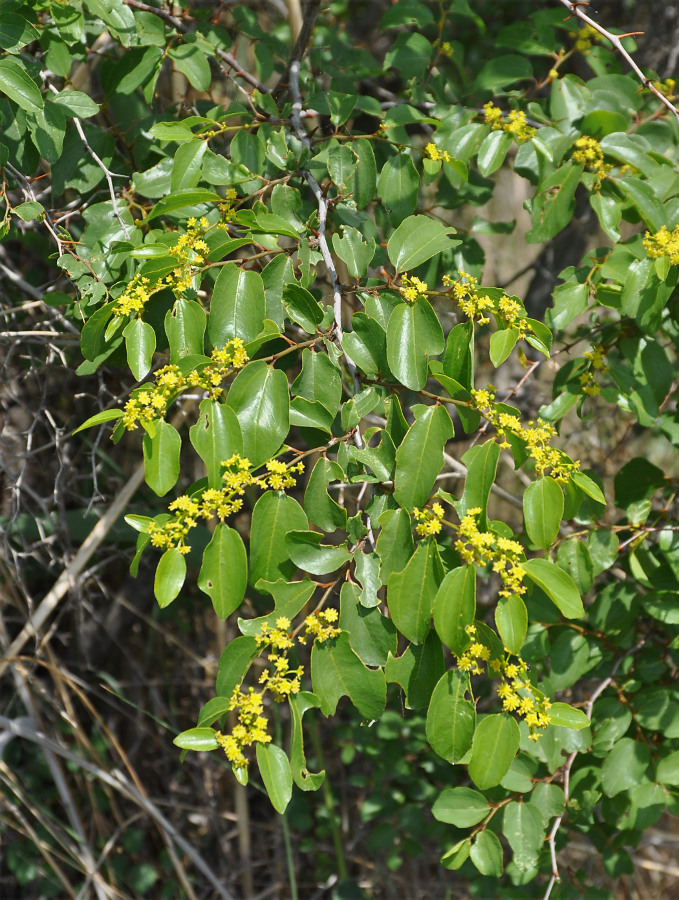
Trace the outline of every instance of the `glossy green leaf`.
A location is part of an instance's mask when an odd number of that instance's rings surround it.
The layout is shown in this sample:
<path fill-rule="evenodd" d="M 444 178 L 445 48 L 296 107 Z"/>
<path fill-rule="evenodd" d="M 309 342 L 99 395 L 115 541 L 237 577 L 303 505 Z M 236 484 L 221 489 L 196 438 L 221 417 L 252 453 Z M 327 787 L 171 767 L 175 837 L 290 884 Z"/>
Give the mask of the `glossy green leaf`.
<path fill-rule="evenodd" d="M 448 235 L 455 232 L 454 228 L 443 225 L 440 221 L 421 215 L 413 215 L 403 220 L 390 236 L 387 246 L 387 252 L 391 263 L 398 272 L 406 272 L 422 264 L 434 256 L 459 244 L 459 240 L 451 239 Z"/>
<path fill-rule="evenodd" d="M 528 623 L 528 616 L 525 603 L 519 595 L 513 594 L 508 597 L 499 597 L 495 612 L 495 621 L 498 632 L 506 648 L 512 653 L 518 655 L 521 650 L 526 636 Z"/>
<path fill-rule="evenodd" d="M 156 336 L 153 327 L 140 319 L 135 318 L 130 321 L 123 331 L 123 335 L 126 345 L 127 360 L 131 371 L 137 381 L 141 381 L 151 368 L 153 354 L 156 346 Z"/>
<path fill-rule="evenodd" d="M 152 438 L 147 432 L 143 439 L 143 451 L 146 482 L 158 496 L 164 496 L 176 483 L 179 476 L 180 466 L 181 439 L 176 429 L 169 423 L 159 419 L 155 424 L 155 432 Z"/>
<path fill-rule="evenodd" d="M 194 188 L 199 182 L 201 178 L 203 159 L 208 148 L 206 141 L 198 140 L 182 143 L 175 154 L 171 175 L 171 191 Z"/>
<path fill-rule="evenodd" d="M 243 449 L 252 466 L 258 466 L 273 456 L 286 438 L 289 428 L 289 402 L 288 383 L 284 372 L 273 368 L 263 361 L 256 361 L 248 364 L 237 376 L 232 384 L 227 397 L 227 404 L 237 416 L 243 437 Z"/>
<path fill-rule="evenodd" d="M 319 303 L 309 291 L 297 284 L 286 284 L 283 288 L 282 301 L 290 318 L 310 334 L 314 334 L 323 320 L 323 310 Z"/>
<path fill-rule="evenodd" d="M 419 390 L 424 387 L 427 377 L 427 366 L 429 358 L 442 352 L 444 348 L 443 332 L 435 314 L 427 299 L 421 298 L 414 303 L 399 304 L 390 316 L 387 331 L 387 357 L 390 369 L 398 380 L 412 390 Z"/>
<path fill-rule="evenodd" d="M 508 151 L 512 144 L 513 140 L 512 135 L 499 129 L 498 131 L 491 131 L 484 140 L 478 151 L 477 160 L 478 168 L 482 175 L 487 176 L 493 173 L 502 166 Z"/>
<path fill-rule="evenodd" d="M 391 617 L 399 632 L 415 644 L 423 643 L 429 630 L 434 601 L 443 574 L 435 543 L 429 540 L 420 544 L 402 572 L 393 572 L 388 579 L 387 588 L 387 599 Z"/>
<path fill-rule="evenodd" d="M 350 145 L 340 144 L 333 142 L 333 146 L 329 147 L 327 160 L 328 172 L 334 184 L 344 192 L 350 187 L 357 164 L 357 157 L 354 153 Z"/>
<path fill-rule="evenodd" d="M 173 741 L 174 745 L 186 750 L 199 751 L 208 751 L 216 749 L 220 746 L 216 739 L 214 729 L 207 727 L 197 727 L 185 731 L 176 736 Z"/>
<path fill-rule="evenodd" d="M 453 429 L 449 414 L 444 406 L 437 405 L 427 408 L 412 425 L 396 453 L 396 471 L 394 481 L 394 497 L 401 506 L 410 509 L 424 506 L 429 496 L 443 464 L 443 452 L 447 441 L 453 437 Z"/>
<path fill-rule="evenodd" d="M 218 665 L 218 672 L 216 682 L 216 695 L 231 699 L 236 688 L 240 686 L 250 667 L 252 661 L 259 651 L 255 638 L 251 636 L 238 636 L 229 643 L 221 654 Z"/>
<path fill-rule="evenodd" d="M 216 527 L 209 543 L 205 549 L 197 584 L 200 589 L 210 597 L 218 618 L 225 619 L 238 608 L 244 598 L 247 581 L 247 556 L 243 542 L 237 531 L 220 522 Z"/>
<path fill-rule="evenodd" d="M 324 575 L 335 571 L 349 561 L 351 557 L 345 543 L 340 546 L 321 544 L 322 535 L 317 532 L 305 530 L 289 531 L 285 539 L 286 552 L 291 560 L 301 569 L 315 575 Z"/>
<path fill-rule="evenodd" d="M 59 107 L 71 115 L 80 118 L 88 118 L 97 114 L 100 109 L 99 105 L 87 94 L 76 90 L 63 90 L 58 94 L 52 97 L 52 101 Z"/>
<path fill-rule="evenodd" d="M 550 547 L 558 534 L 564 510 L 564 502 L 563 491 L 559 483 L 549 476 L 543 476 L 529 485 L 524 494 L 523 501 L 524 520 L 527 534 L 531 541 L 538 547 L 546 550 Z"/>
<path fill-rule="evenodd" d="M 39 112 L 43 107 L 43 99 L 39 88 L 29 75 L 21 61 L 5 56 L 0 61 L 0 93 L 4 94 L 26 112 Z"/>
<path fill-rule="evenodd" d="M 420 645 L 410 644 L 401 656 L 395 658 L 390 652 L 385 669 L 386 682 L 394 682 L 400 685 L 405 693 L 405 704 L 407 708 L 418 709 L 427 707 L 434 689 L 445 670 L 445 666 L 442 643 L 434 631 L 430 629 L 424 642 Z"/>
<path fill-rule="evenodd" d="M 359 159 L 353 177 L 352 194 L 358 209 L 362 209 L 370 203 L 374 197 L 377 185 L 377 174 L 375 157 L 371 141 L 366 139 L 360 139 L 352 142 L 352 149 Z"/>
<path fill-rule="evenodd" d="M 642 781 L 650 762 L 650 752 L 648 746 L 640 741 L 636 741 L 632 738 L 623 738 L 615 744 L 611 752 L 604 760 L 601 775 L 603 792 L 608 797 L 614 797 L 622 792 L 637 787 Z"/>
<path fill-rule="evenodd" d="M 342 226 L 342 235 L 333 234 L 332 241 L 334 251 L 346 264 L 349 277 L 360 278 L 366 274 L 375 252 L 375 241 L 373 237 L 368 241 L 363 240 L 360 232 L 355 228 Z"/>
<path fill-rule="evenodd" d="M 260 578 L 266 581 L 275 581 L 279 578 L 291 579 L 298 567 L 290 558 L 286 545 L 286 535 L 293 530 L 304 530 L 308 528 L 308 520 L 301 506 L 291 497 L 279 492 L 268 491 L 259 498 L 253 510 L 251 524 L 250 561 L 250 581 L 255 586 Z"/>
<path fill-rule="evenodd" d="M 500 366 L 509 356 L 517 343 L 519 335 L 518 329 L 513 328 L 507 328 L 494 332 L 491 336 L 490 343 L 489 356 L 491 361 L 496 368 Z"/>
<path fill-rule="evenodd" d="M 349 634 L 351 648 L 366 666 L 385 666 L 390 653 L 396 653 L 398 636 L 392 620 L 384 615 L 376 608 L 367 608 L 361 604 L 358 585 L 347 583 L 342 585 L 340 596 L 340 628 Z"/>
<path fill-rule="evenodd" d="M 414 212 L 420 187 L 420 177 L 409 154 L 404 152 L 388 158 L 381 171 L 377 187 L 377 191 L 389 213 L 392 223 L 401 222 Z"/>
<path fill-rule="evenodd" d="M 439 587 L 434 602 L 433 616 L 435 629 L 442 641 L 458 656 L 465 652 L 470 642 L 466 628 L 474 623 L 476 607 L 476 569 L 472 566 L 466 565 L 450 570 L 445 576 Z"/>
<path fill-rule="evenodd" d="M 335 501 L 334 497 L 329 494 L 328 489 L 329 483 L 334 480 L 342 480 L 342 470 L 337 464 L 332 462 L 325 457 L 321 457 L 313 468 L 306 487 L 304 497 L 304 508 L 310 520 L 325 532 L 329 534 L 339 528 L 345 528 L 347 519 L 346 510 Z"/>
<path fill-rule="evenodd" d="M 185 581 L 187 568 L 185 556 L 176 547 L 165 551 L 161 557 L 156 570 L 154 582 L 154 594 L 160 608 L 165 608 L 177 597 Z"/>
<path fill-rule="evenodd" d="M 352 331 L 344 332 L 342 340 L 343 347 L 353 361 L 366 375 L 384 375 L 388 370 L 386 350 L 386 336 L 384 331 L 377 321 L 362 313 L 355 313 L 352 318 Z"/>
<path fill-rule="evenodd" d="M 156 204 L 146 218 L 147 222 L 161 215 L 167 215 L 181 210 L 198 206 L 202 204 L 214 204 L 222 202 L 222 198 L 214 192 L 198 188 L 175 190 Z"/>
<path fill-rule="evenodd" d="M 339 700 L 342 696 L 348 696 L 363 718 L 369 720 L 379 718 L 384 710 L 386 699 L 386 687 L 385 676 L 381 669 L 367 669 L 351 648 L 348 635 L 342 632 L 337 638 L 320 642 L 314 641 L 311 657 L 311 674 L 314 693 L 321 699 L 321 711 L 327 716 L 334 714 Z"/>
<path fill-rule="evenodd" d="M 427 714 L 426 729 L 427 739 L 434 751 L 440 756 L 451 763 L 459 762 L 472 744 L 476 722 L 476 712 L 471 696 L 471 690 L 468 673 L 455 669 L 445 673 L 438 682 L 432 694 Z"/>
<path fill-rule="evenodd" d="M 116 420 L 122 417 L 124 411 L 120 409 L 110 409 L 108 410 L 104 410 L 90 417 L 71 433 L 75 434 L 85 429 Z"/>
<path fill-rule="evenodd" d="M 304 749 L 302 722 L 305 711 L 320 707 L 320 700 L 312 693 L 302 691 L 289 697 L 289 702 L 291 725 L 290 752 L 290 765 L 293 780 L 298 787 L 305 791 L 315 791 L 321 786 L 325 777 L 325 770 L 314 774 L 308 770 Z"/>
<path fill-rule="evenodd" d="M 528 803 L 512 801 L 505 808 L 503 818 L 503 832 L 513 852 L 513 862 L 520 871 L 527 871 L 533 868 L 536 864 L 545 839 L 545 832 L 541 812 Z"/>
<path fill-rule="evenodd" d="M 505 714 L 493 714 L 482 719 L 476 728 L 469 767 L 469 776 L 480 790 L 485 790 L 499 784 L 509 769 L 519 747 L 520 734 L 518 725 L 514 719 Z"/>
<path fill-rule="evenodd" d="M 242 437 L 237 417 L 231 408 L 218 401 L 207 398 L 201 402 L 199 419 L 189 430 L 191 443 L 206 467 L 209 487 L 220 489 L 223 485 L 223 470 L 222 462 L 228 460 L 235 454 L 243 455 Z"/>
<path fill-rule="evenodd" d="M 556 236 L 571 220 L 575 206 L 575 193 L 584 167 L 582 163 L 578 164 L 568 162 L 542 182 L 532 204 L 533 227 L 526 235 L 526 239 L 530 244 L 546 241 Z"/>
<path fill-rule="evenodd" d="M 316 587 L 316 583 L 307 578 L 300 581 L 290 582 L 280 579 L 274 582 L 261 580 L 257 581 L 257 590 L 272 595 L 274 603 L 274 609 L 269 613 L 263 616 L 238 620 L 238 626 L 242 634 L 255 636 L 259 634 L 264 624 L 274 628 L 277 618 L 284 617 L 293 620 L 304 607 L 312 596 Z"/>
<path fill-rule="evenodd" d="M 472 844 L 469 856 L 471 860 L 482 875 L 498 878 L 503 874 L 503 856 L 502 847 L 498 838 L 491 830 L 484 830 L 477 834 Z"/>
<path fill-rule="evenodd" d="M 535 558 L 520 563 L 528 578 L 543 590 L 566 618 L 577 618 L 584 615 L 584 610 L 581 598 L 576 586 L 571 577 L 548 559 L 540 558 Z"/>
<path fill-rule="evenodd" d="M 387 582 L 393 572 L 399 572 L 404 569 L 413 552 L 413 541 L 411 521 L 408 511 L 404 509 L 388 510 L 380 516 L 379 522 L 381 529 L 376 545 L 376 552 L 380 559 L 380 577 L 383 583 Z"/>
<path fill-rule="evenodd" d="M 192 86 L 199 91 L 206 91 L 210 88 L 211 78 L 210 66 L 204 48 L 199 45 L 194 34 L 184 35 L 184 43 L 169 48 L 168 55 L 172 60 L 176 68 L 186 76 Z"/>
<path fill-rule="evenodd" d="M 549 713 L 551 724 L 576 730 L 579 730 L 588 726 L 589 720 L 583 710 L 575 708 L 565 703 L 560 702 L 556 702 L 551 705 Z"/>
<path fill-rule="evenodd" d="M 488 800 L 479 792 L 467 787 L 458 787 L 444 790 L 439 796 L 433 805 L 432 814 L 437 821 L 452 824 L 459 828 L 466 828 L 477 824 L 485 819 L 490 811 Z"/>
<path fill-rule="evenodd" d="M 532 68 L 530 62 L 523 56 L 508 54 L 494 57 L 484 64 L 474 80 L 474 89 L 484 91 L 494 91 L 498 88 L 503 88 L 517 81 L 529 79 L 532 77 Z"/>
<path fill-rule="evenodd" d="M 463 455 L 462 460 L 467 469 L 467 473 L 464 490 L 461 499 L 454 505 L 460 519 L 471 509 L 480 507 L 483 511 L 477 520 L 480 529 L 484 531 L 486 524 L 486 509 L 491 488 L 495 480 L 500 451 L 499 445 L 495 441 L 491 440 L 471 448 Z"/>
<path fill-rule="evenodd" d="M 222 267 L 215 284 L 211 302 L 208 329 L 210 340 L 215 347 L 221 347 L 234 338 L 239 338 L 246 342 L 253 340 L 261 331 L 266 312 L 264 286 L 261 275 L 257 272 L 241 268 L 234 263 L 228 263 Z"/>
<path fill-rule="evenodd" d="M 272 805 L 280 815 L 284 813 L 291 799 L 293 783 L 289 760 L 283 749 L 272 743 L 268 744 L 256 743 L 256 755 L 258 767 L 263 783 Z"/>

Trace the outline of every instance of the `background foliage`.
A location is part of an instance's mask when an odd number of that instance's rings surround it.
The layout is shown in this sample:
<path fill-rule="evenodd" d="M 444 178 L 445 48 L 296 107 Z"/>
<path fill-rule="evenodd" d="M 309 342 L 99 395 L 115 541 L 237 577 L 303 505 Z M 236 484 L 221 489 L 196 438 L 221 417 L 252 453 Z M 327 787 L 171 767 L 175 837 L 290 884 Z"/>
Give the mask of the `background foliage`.
<path fill-rule="evenodd" d="M 600 33 L 556 2 L 524 8 L 491 2 L 308 3 L 298 22 L 296 3 L 154 6 L 132 0 L 55 3 L 0 4 L 3 213 L 0 270 L 5 281 L 3 569 L 8 599 L 2 613 L 2 877 L 6 896 L 335 896 L 610 897 L 642 869 L 671 880 L 679 873 L 652 847 L 662 820 L 669 846 L 679 781 L 677 665 L 676 372 L 679 188 L 673 52 L 655 53 L 638 78 L 628 70 L 635 37 L 618 38 L 623 11 Z"/>

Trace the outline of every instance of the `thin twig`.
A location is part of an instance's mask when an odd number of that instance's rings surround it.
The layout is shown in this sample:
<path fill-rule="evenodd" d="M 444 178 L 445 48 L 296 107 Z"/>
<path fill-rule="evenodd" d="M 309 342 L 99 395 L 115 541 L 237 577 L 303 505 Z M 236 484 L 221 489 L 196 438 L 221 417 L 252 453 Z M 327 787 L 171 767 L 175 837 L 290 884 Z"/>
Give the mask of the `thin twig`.
<path fill-rule="evenodd" d="M 277 103 L 289 89 L 292 95 L 292 68 L 295 63 L 300 63 L 305 54 L 320 7 L 320 0 L 309 0 L 304 15 L 300 30 L 288 64 L 276 85 L 271 92 L 274 99 Z"/>
<path fill-rule="evenodd" d="M 573 764 L 578 754 L 577 749 L 569 755 L 564 767 L 563 774 L 564 808 L 555 820 L 547 840 L 550 851 L 552 867 L 552 874 L 544 895 L 543 900 L 549 900 L 552 891 L 555 883 L 560 880 L 556 849 L 556 837 L 563 821 L 570 798 L 570 775 Z M 643 638 L 616 661 L 609 676 L 600 683 L 592 694 L 585 708 L 586 716 L 591 720 L 594 704 L 601 695 L 611 684 L 624 660 L 637 652 L 645 645 L 647 639 Z"/>
<path fill-rule="evenodd" d="M 587 24 L 608 40 L 625 59 L 645 88 L 649 89 L 669 111 L 673 113 L 679 122 L 679 109 L 665 96 L 661 92 L 643 72 L 623 45 L 619 36 L 608 31 L 591 18 L 582 10 L 583 2 L 573 2 L 573 0 L 559 0 L 569 11 L 573 15 Z"/>
<path fill-rule="evenodd" d="M 5 162 L 5 167 L 19 183 L 26 199 L 38 203 L 36 195 L 28 179 L 9 162 Z M 45 225 L 54 240 L 56 244 L 59 256 L 63 255 L 63 245 L 47 213 L 45 211 Z"/>

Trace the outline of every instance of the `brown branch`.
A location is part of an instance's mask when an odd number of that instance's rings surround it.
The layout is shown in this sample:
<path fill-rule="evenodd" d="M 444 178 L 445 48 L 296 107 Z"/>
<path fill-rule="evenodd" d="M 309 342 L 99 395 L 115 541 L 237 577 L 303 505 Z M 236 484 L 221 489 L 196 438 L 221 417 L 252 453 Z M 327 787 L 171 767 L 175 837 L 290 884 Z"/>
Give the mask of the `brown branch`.
<path fill-rule="evenodd" d="M 320 0 L 309 0 L 305 12 L 300 31 L 289 61 L 277 84 L 271 92 L 274 99 L 277 103 L 283 97 L 290 87 L 290 80 L 291 66 L 295 63 L 300 63 L 305 54 L 320 7 Z"/>
<path fill-rule="evenodd" d="M 608 40 L 619 53 L 623 56 L 645 88 L 649 89 L 675 117 L 679 122 L 679 109 L 655 87 L 651 80 L 647 78 L 623 45 L 621 39 L 628 35 L 615 35 L 601 26 L 586 14 L 582 9 L 582 5 L 588 5 L 581 2 L 573 2 L 573 0 L 559 0 L 569 11 L 573 15 L 588 25 Z"/>

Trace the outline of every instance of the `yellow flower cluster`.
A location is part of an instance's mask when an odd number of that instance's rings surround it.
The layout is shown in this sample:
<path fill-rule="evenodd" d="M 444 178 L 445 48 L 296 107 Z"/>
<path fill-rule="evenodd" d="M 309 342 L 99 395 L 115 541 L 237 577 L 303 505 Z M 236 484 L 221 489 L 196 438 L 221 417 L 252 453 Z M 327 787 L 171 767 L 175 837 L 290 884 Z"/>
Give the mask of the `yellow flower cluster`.
<path fill-rule="evenodd" d="M 113 315 L 119 317 L 142 312 L 151 295 L 165 288 L 169 288 L 179 295 L 193 286 L 195 274 L 205 261 L 204 254 L 208 253 L 208 247 L 204 239 L 205 234 L 211 227 L 207 219 L 204 217 L 199 220 L 191 217 L 187 223 L 187 231 L 179 236 L 174 246 L 168 248 L 168 254 L 176 259 L 177 265 L 170 273 L 158 279 L 152 284 L 148 278 L 136 274 L 119 299 L 113 309 Z"/>
<path fill-rule="evenodd" d="M 583 393 L 592 396 L 600 393 L 600 387 L 596 380 L 596 373 L 605 374 L 609 368 L 605 360 L 605 348 L 600 344 L 596 343 L 592 345 L 592 352 L 584 352 L 584 357 L 589 360 L 591 364 L 590 368 L 579 376 L 579 380 L 582 387 Z"/>
<path fill-rule="evenodd" d="M 598 191 L 603 180 L 613 167 L 613 166 L 604 162 L 604 155 L 599 142 L 595 138 L 585 135 L 577 139 L 574 145 L 577 149 L 573 152 L 572 157 L 573 161 L 583 163 L 588 171 L 595 173 L 596 178 L 594 189 Z"/>
<path fill-rule="evenodd" d="M 400 289 L 400 293 L 407 302 L 415 302 L 420 296 L 425 295 L 428 290 L 428 285 L 415 276 L 404 275 L 402 279 L 402 286 Z"/>
<path fill-rule="evenodd" d="M 534 688 L 529 679 L 527 667 L 525 663 L 519 656 L 515 662 L 510 662 L 508 657 L 494 660 L 490 664 L 490 668 L 501 676 L 501 682 L 498 688 L 498 695 L 502 701 L 504 712 L 515 712 L 524 718 L 530 730 L 530 739 L 537 741 L 542 733 L 536 729 L 545 729 L 551 721 L 548 711 L 551 707 L 551 703 L 544 694 Z"/>
<path fill-rule="evenodd" d="M 505 118 L 501 110 L 490 101 L 483 106 L 485 123 L 491 126 L 491 130 L 502 130 L 513 136 L 516 141 L 521 143 L 534 137 L 536 133 L 536 129 L 527 123 L 525 112 L 517 110 L 511 110 Z"/>
<path fill-rule="evenodd" d="M 468 625 L 465 629 L 471 640 L 471 644 L 463 654 L 457 658 L 458 668 L 472 675 L 482 674 L 484 664 L 488 675 L 492 673 L 500 676 L 501 682 L 497 690 L 505 712 L 514 712 L 518 715 L 524 717 L 530 732 L 530 739 L 537 741 L 551 720 L 548 711 L 552 705 L 549 700 L 530 683 L 526 663 L 519 657 L 512 663 L 509 651 L 505 650 L 505 657 L 490 660 L 490 650 L 476 638 L 477 629 L 475 625 Z"/>
<path fill-rule="evenodd" d="M 305 637 L 299 639 L 303 641 L 306 637 L 313 636 L 316 642 L 322 642 L 334 638 L 340 634 L 341 629 L 333 624 L 339 618 L 336 610 L 332 608 L 314 612 L 305 619 Z"/>
<path fill-rule="evenodd" d="M 224 347 L 213 349 L 210 364 L 191 372 L 188 376 L 184 376 L 177 365 L 168 365 L 157 371 L 154 383 L 148 384 L 133 393 L 125 406 L 122 420 L 126 430 L 135 430 L 139 423 L 148 423 L 164 416 L 170 404 L 187 388 L 198 388 L 208 391 L 213 399 L 218 399 L 222 392 L 221 384 L 235 369 L 243 367 L 249 360 L 241 339 L 237 338 L 228 342 Z"/>
<path fill-rule="evenodd" d="M 246 695 L 239 687 L 234 692 L 229 705 L 229 710 L 238 709 L 238 722 L 229 735 L 216 734 L 216 739 L 234 768 L 247 769 L 249 762 L 245 754 L 246 749 L 256 743 L 268 743 L 271 739 L 267 732 L 267 720 L 263 715 L 263 703 L 266 692 L 270 692 L 275 702 L 280 703 L 299 692 L 304 671 L 303 666 L 291 667 L 289 653 L 294 646 L 290 618 L 283 616 L 278 616 L 273 627 L 264 620 L 255 639 L 261 653 L 266 650 L 268 667 L 259 676 L 260 692 L 250 688 Z M 332 624 L 338 619 L 338 612 L 332 608 L 311 613 L 304 621 L 305 636 L 300 636 L 299 641 L 303 644 L 310 635 L 320 642 L 336 637 L 341 630 Z"/>
<path fill-rule="evenodd" d="M 479 325 L 487 324 L 490 320 L 487 313 L 491 311 L 499 322 L 518 331 L 519 339 L 523 339 L 532 329 L 518 300 L 505 294 L 496 302 L 487 295 L 480 295 L 477 289 L 478 280 L 464 271 L 458 270 L 459 279 L 455 282 L 449 275 L 445 274 L 442 279 L 444 286 L 448 287 L 450 296 L 470 319 L 476 319 Z"/>
<path fill-rule="evenodd" d="M 589 25 L 585 25 L 582 29 L 577 30 L 574 48 L 576 50 L 585 53 L 590 50 L 595 42 L 600 42 L 603 40 L 603 36 L 595 29 Z"/>
<path fill-rule="evenodd" d="M 229 704 L 229 710 L 238 710 L 238 722 L 229 734 L 225 735 L 217 730 L 215 737 L 219 745 L 223 750 L 234 769 L 247 769 L 248 761 L 244 754 L 244 750 L 256 743 L 267 743 L 271 741 L 271 737 L 267 732 L 268 721 L 263 715 L 263 693 L 257 692 L 251 687 L 246 695 L 238 687 L 234 692 Z"/>
<path fill-rule="evenodd" d="M 425 152 L 428 158 L 434 161 L 450 162 L 451 158 L 449 152 L 440 150 L 434 143 L 430 142 L 425 146 Z"/>
<path fill-rule="evenodd" d="M 647 252 L 649 257 L 654 258 L 668 257 L 671 265 L 679 265 L 679 224 L 670 232 L 666 226 L 662 226 L 660 230 L 652 235 L 647 231 L 643 240 L 643 245 Z"/>
<path fill-rule="evenodd" d="M 451 59 L 454 53 L 454 49 L 450 42 L 446 41 L 441 44 L 439 51 L 442 55 L 446 56 Z"/>
<path fill-rule="evenodd" d="M 453 545 L 465 563 L 472 565 L 485 565 L 491 562 L 493 571 L 499 575 L 502 583 L 498 596 L 507 597 L 513 594 L 521 595 L 527 590 L 523 582 L 525 573 L 519 564 L 524 555 L 524 550 L 519 542 L 487 532 L 478 530 L 477 518 L 481 513 L 481 508 L 472 508 L 467 511 L 456 528 L 458 538 Z"/>
<path fill-rule="evenodd" d="M 490 384 L 486 389 L 471 391 L 475 408 L 496 428 L 498 435 L 503 438 L 500 446 L 504 449 L 511 448 L 507 436 L 512 435 L 525 442 L 528 453 L 534 461 L 537 475 L 550 474 L 556 480 L 563 483 L 568 481 L 572 473 L 579 468 L 579 462 L 571 460 L 565 453 L 551 446 L 551 440 L 557 433 L 553 426 L 539 419 L 535 422 L 531 420 L 525 428 L 516 415 L 497 410 L 494 389 Z"/>
<path fill-rule="evenodd" d="M 413 511 L 414 516 L 418 523 L 416 527 L 417 534 L 423 537 L 437 535 L 441 530 L 444 511 L 440 503 L 434 502 L 431 509 L 421 509 L 415 508 Z"/>
<path fill-rule="evenodd" d="M 675 95 L 676 83 L 675 79 L 667 78 L 663 81 L 654 82 L 654 86 L 658 89 L 661 94 L 671 101 L 675 99 Z"/>
<path fill-rule="evenodd" d="M 199 519 L 211 520 L 214 516 L 222 521 L 242 508 L 242 498 L 247 487 L 253 485 L 262 489 L 281 490 L 295 485 L 295 480 L 290 473 L 302 473 L 303 463 L 288 467 L 276 460 L 270 460 L 265 464 L 269 475 L 255 476 L 250 470 L 250 461 L 235 453 L 231 458 L 221 463 L 225 470 L 222 475 L 224 485 L 220 489 L 208 488 L 193 496 L 182 495 L 171 503 L 168 508 L 173 517 L 161 525 L 155 522 L 149 523 L 146 533 L 150 535 L 152 545 L 165 550 L 175 548 L 183 554 L 189 553 L 191 548 L 185 543 L 188 532 L 198 524 Z M 280 470 L 281 466 L 285 469 L 284 474 Z"/>
<path fill-rule="evenodd" d="M 459 278 L 456 282 L 449 275 L 445 274 L 442 279 L 444 286 L 448 287 L 450 296 L 470 319 L 477 319 L 479 325 L 487 324 L 490 320 L 484 313 L 493 310 L 494 303 L 488 295 L 479 296 L 476 289 L 478 281 L 475 277 L 459 269 Z"/>

